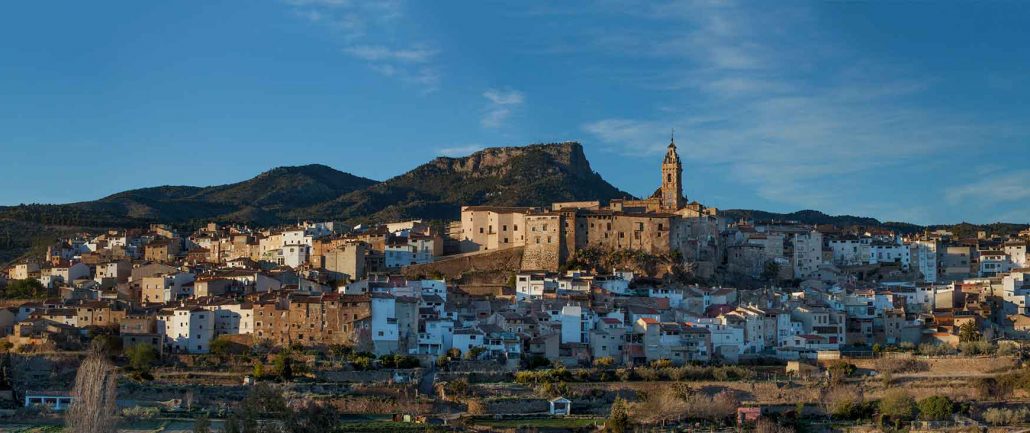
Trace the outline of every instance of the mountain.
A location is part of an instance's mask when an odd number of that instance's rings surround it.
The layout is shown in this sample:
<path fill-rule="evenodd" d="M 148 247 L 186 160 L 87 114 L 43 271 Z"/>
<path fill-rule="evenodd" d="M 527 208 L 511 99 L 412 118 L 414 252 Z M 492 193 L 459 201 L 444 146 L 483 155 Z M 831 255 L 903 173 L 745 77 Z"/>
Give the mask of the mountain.
<path fill-rule="evenodd" d="M 1021 231 L 1027 229 L 1030 225 L 998 222 L 989 224 L 973 224 L 969 223 L 947 224 L 923 226 L 909 223 L 888 221 L 882 222 L 874 218 L 845 215 L 833 216 L 814 210 L 803 210 L 790 213 L 777 213 L 758 210 L 738 209 L 719 210 L 721 215 L 734 219 L 750 219 L 756 222 L 797 222 L 806 224 L 829 225 L 840 227 L 856 227 L 881 228 L 904 234 L 916 233 L 925 230 L 936 230 L 941 229 L 950 231 L 960 238 L 975 237 L 977 232 L 982 230 L 993 234 L 1006 235 L 1016 235 Z"/>
<path fill-rule="evenodd" d="M 0 218 L 41 223 L 80 226 L 129 226 L 152 222 L 184 223 L 209 219 L 229 221 L 260 223 L 275 223 L 283 220 L 283 215 L 296 208 L 311 206 L 375 184 L 373 180 L 338 171 L 323 165 L 314 164 L 301 166 L 275 168 L 243 182 L 209 187 L 181 186 L 165 186 L 137 189 L 114 194 L 95 201 L 56 205 L 27 205 L 0 207 Z"/>
<path fill-rule="evenodd" d="M 720 214 L 735 219 L 749 219 L 759 222 L 788 222 L 793 221 L 808 224 L 821 224 L 851 226 L 879 226 L 883 224 L 875 218 L 853 216 L 849 215 L 831 216 L 816 210 L 802 210 L 790 213 L 777 213 L 758 210 L 738 209 L 731 209 L 727 210 L 720 210 Z"/>
<path fill-rule="evenodd" d="M 350 193 L 329 202 L 294 212 L 295 218 L 307 215 L 335 216 L 343 220 L 368 219 L 380 221 L 403 218 L 452 219 L 458 215 L 462 205 L 545 206 L 556 201 L 599 200 L 605 202 L 614 198 L 629 198 L 631 195 L 613 186 L 592 170 L 579 143 L 567 142 L 516 147 L 488 148 L 462 158 L 439 157 L 408 172 L 368 188 Z"/>
<path fill-rule="evenodd" d="M 397 177 L 381 182 L 348 174 L 323 165 L 311 165 L 275 168 L 243 182 L 212 187 L 166 186 L 137 189 L 114 194 L 94 201 L 58 205 L 40 204 L 0 207 L 0 219 L 76 227 L 118 227 L 137 226 L 151 222 L 194 224 L 208 220 L 262 224 L 284 223 L 301 219 L 326 219 L 350 221 L 383 220 L 402 218 L 452 219 L 457 216 L 461 205 L 543 206 L 555 201 L 606 200 L 631 196 L 608 183 L 592 170 L 579 143 L 567 142 L 516 147 L 488 148 L 463 158 L 437 158 Z"/>
<path fill-rule="evenodd" d="M 154 222 L 195 226 L 207 221 L 234 222 L 268 225 L 307 219 L 344 221 L 350 223 L 393 220 L 405 218 L 455 219 L 462 205 L 545 206 L 556 201 L 608 200 L 632 196 L 610 184 L 592 169 L 579 142 L 564 142 L 516 147 L 488 148 L 460 158 L 439 157 L 410 171 L 382 182 L 360 177 L 317 164 L 272 169 L 246 181 L 221 186 L 163 186 L 130 190 L 92 201 L 67 204 L 36 204 L 0 207 L 0 263 L 32 248 L 38 239 L 53 239 L 49 234 L 114 227 L 137 227 Z M 752 210 L 722 210 L 722 214 L 734 218 L 749 218 L 760 221 L 786 221 L 843 226 L 883 227 L 902 232 L 916 232 L 924 227 L 903 223 L 881 222 L 873 218 L 850 216 L 830 216 L 812 209 L 784 214 Z M 958 225 L 954 228 L 968 232 L 985 227 L 989 230 L 1017 231 L 1027 226 L 999 224 L 991 226 Z"/>

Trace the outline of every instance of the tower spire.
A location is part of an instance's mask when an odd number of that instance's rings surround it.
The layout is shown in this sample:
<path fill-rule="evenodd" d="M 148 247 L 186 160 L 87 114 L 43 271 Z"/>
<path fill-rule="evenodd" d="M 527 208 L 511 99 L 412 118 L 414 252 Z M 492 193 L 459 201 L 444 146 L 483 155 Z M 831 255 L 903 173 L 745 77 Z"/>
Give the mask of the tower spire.
<path fill-rule="evenodd" d="M 670 138 L 670 144 L 675 144 L 674 133 L 675 135 L 675 129 L 673 128 L 671 129 Z"/>

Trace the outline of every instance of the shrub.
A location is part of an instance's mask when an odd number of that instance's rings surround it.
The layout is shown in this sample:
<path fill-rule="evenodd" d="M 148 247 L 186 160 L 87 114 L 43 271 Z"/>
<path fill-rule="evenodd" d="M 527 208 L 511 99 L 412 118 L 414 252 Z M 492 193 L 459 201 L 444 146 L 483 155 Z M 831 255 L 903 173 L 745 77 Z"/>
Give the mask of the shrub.
<path fill-rule="evenodd" d="M 468 399 L 466 402 L 467 408 L 467 412 L 471 415 L 485 415 L 487 412 L 486 405 L 479 399 Z"/>
<path fill-rule="evenodd" d="M 454 400 L 466 397 L 470 394 L 470 386 L 468 381 L 464 379 L 456 379 L 458 380 L 449 381 L 437 386 L 438 387 L 446 399 Z"/>
<path fill-rule="evenodd" d="M 569 391 L 568 385 L 563 382 L 555 383 L 548 382 L 537 386 L 536 391 L 538 395 L 547 398 L 555 398 L 561 396 L 568 395 Z"/>
<path fill-rule="evenodd" d="M 952 355 L 956 353 L 955 349 L 943 344 L 925 343 L 918 346 L 918 353 L 922 355 L 929 356 L 941 356 Z"/>
<path fill-rule="evenodd" d="M 531 370 L 548 367 L 550 364 L 550 360 L 542 356 L 538 355 L 534 355 L 526 360 L 526 368 Z"/>
<path fill-rule="evenodd" d="M 613 366 L 615 363 L 615 358 L 608 356 L 606 357 L 601 357 L 594 359 L 593 364 L 595 367 L 606 368 Z"/>
<path fill-rule="evenodd" d="M 406 355 L 395 355 L 394 359 L 394 363 L 396 368 L 405 369 L 417 368 L 421 366 L 421 364 L 418 358 L 414 356 Z"/>
<path fill-rule="evenodd" d="M 954 411 L 954 404 L 950 399 L 944 396 L 930 396 L 919 401 L 917 405 L 922 419 L 931 421 L 940 420 L 946 420 L 951 418 Z"/>
<path fill-rule="evenodd" d="M 154 407 L 132 406 L 122 410 L 122 416 L 131 419 L 136 420 L 151 419 L 157 416 L 160 412 L 158 408 Z"/>
<path fill-rule="evenodd" d="M 841 360 L 836 360 L 827 367 L 827 371 L 829 376 L 829 380 L 831 384 L 838 384 L 842 383 L 844 379 L 852 375 L 856 370 L 856 366 Z"/>
<path fill-rule="evenodd" d="M 915 415 L 916 407 L 915 402 L 911 396 L 903 390 L 899 389 L 893 389 L 887 391 L 879 402 L 878 406 L 880 414 L 894 420 L 896 427 L 903 421 L 911 419 Z"/>
<path fill-rule="evenodd" d="M 1022 407 L 1017 409 L 997 408 L 992 408 L 988 409 L 982 414 L 985 421 L 995 426 L 1007 426 L 1021 424 L 1030 421 L 1030 408 Z"/>
<path fill-rule="evenodd" d="M 142 374 L 148 373 L 154 362 L 158 358 L 158 354 L 156 350 L 153 346 L 146 344 L 137 344 L 126 349 L 125 353 L 129 360 L 130 368 Z"/>
<path fill-rule="evenodd" d="M 998 347 L 987 341 L 977 340 L 975 341 L 967 341 L 959 344 L 959 350 L 962 354 L 967 356 L 988 355 L 994 354 Z"/>
<path fill-rule="evenodd" d="M 373 369 L 374 365 L 374 358 L 369 354 L 360 354 L 353 356 L 350 360 L 351 366 L 357 370 L 363 371 Z"/>
<path fill-rule="evenodd" d="M 672 361 L 667 359 L 659 359 L 651 362 L 650 365 L 651 367 L 656 369 L 673 367 Z"/>
<path fill-rule="evenodd" d="M 615 373 L 616 378 L 620 381 L 626 382 L 633 379 L 633 374 L 632 370 L 623 368 L 621 369 L 617 369 Z"/>
<path fill-rule="evenodd" d="M 471 347 L 465 355 L 466 359 L 470 360 L 474 360 L 479 359 L 480 355 L 485 352 L 485 348 L 476 346 L 478 347 Z"/>
<path fill-rule="evenodd" d="M 628 408 L 624 400 L 620 397 L 617 396 L 611 407 L 609 416 L 607 421 L 605 424 L 606 431 L 610 433 L 624 433 L 628 430 L 629 422 Z"/>
<path fill-rule="evenodd" d="M 662 379 L 662 376 L 658 370 L 654 368 L 640 368 L 635 370 L 636 375 L 642 380 L 647 381 L 658 381 Z"/>
<path fill-rule="evenodd" d="M 779 425 L 776 422 L 764 417 L 760 417 L 756 422 L 754 430 L 755 433 L 795 433 L 795 428 L 788 426 Z"/>
<path fill-rule="evenodd" d="M 996 354 L 1002 356 L 1008 356 L 1015 355 L 1019 353 L 1019 349 L 1017 345 L 1013 343 L 1009 342 L 998 343 L 997 347 Z"/>
<path fill-rule="evenodd" d="M 842 419 L 854 419 L 859 416 L 863 403 L 863 397 L 859 390 L 853 387 L 843 386 L 837 386 L 826 391 L 822 397 L 822 401 L 823 407 L 826 413 L 835 418 Z"/>

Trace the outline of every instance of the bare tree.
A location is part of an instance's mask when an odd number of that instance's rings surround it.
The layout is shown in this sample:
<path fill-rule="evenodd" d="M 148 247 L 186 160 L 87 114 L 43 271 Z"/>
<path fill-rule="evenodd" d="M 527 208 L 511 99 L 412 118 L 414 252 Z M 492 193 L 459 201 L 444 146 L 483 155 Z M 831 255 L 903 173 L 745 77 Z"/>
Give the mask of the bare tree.
<path fill-rule="evenodd" d="M 71 433 L 112 433 L 116 431 L 116 373 L 114 367 L 107 357 L 103 345 L 96 341 L 91 346 L 87 356 L 79 367 L 72 393 L 73 401 L 66 418 L 67 425 Z"/>

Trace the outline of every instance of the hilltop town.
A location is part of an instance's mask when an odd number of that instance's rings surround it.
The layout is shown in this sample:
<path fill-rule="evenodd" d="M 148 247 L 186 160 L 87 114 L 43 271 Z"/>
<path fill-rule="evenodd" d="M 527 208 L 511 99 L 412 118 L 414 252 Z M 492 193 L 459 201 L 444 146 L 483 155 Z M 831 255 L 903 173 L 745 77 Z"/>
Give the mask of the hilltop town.
<path fill-rule="evenodd" d="M 73 401 L 68 375 L 85 351 L 101 342 L 120 366 L 119 398 L 131 413 L 223 420 L 244 417 L 236 407 L 242 396 L 269 383 L 288 384 L 279 394 L 337 402 L 342 413 L 391 414 L 384 428 L 399 429 L 416 421 L 438 429 L 544 426 L 554 417 L 573 421 L 556 428 L 595 428 L 628 403 L 633 423 L 646 427 L 695 421 L 717 427 L 774 421 L 780 428 L 809 416 L 868 421 L 875 410 L 866 407 L 907 387 L 911 400 L 944 399 L 953 410 L 932 420 L 951 427 L 995 423 L 984 414 L 1006 407 L 976 406 L 981 397 L 1030 391 L 1013 378 L 1030 335 L 1030 263 L 1027 256 L 1030 228 L 1014 233 L 980 232 L 971 237 L 941 229 L 899 234 L 886 228 L 863 228 L 732 217 L 687 197 L 677 145 L 671 141 L 654 177 L 661 182 L 653 195 L 644 198 L 616 197 L 530 206 L 466 205 L 446 219 L 404 219 L 347 225 L 333 219 L 266 225 L 213 221 L 193 228 L 179 222 L 84 232 L 48 242 L 45 253 L 19 258 L 1 275 L 0 343 L 6 353 L 1 386 L 7 390 L 9 411 L 45 419 Z M 635 385 L 662 381 L 692 409 L 661 406 L 676 399 Z M 854 399 L 849 410 L 825 404 L 841 395 Z M 707 383 L 715 392 L 692 388 L 691 381 Z M 918 417 L 899 414 L 888 418 L 909 423 Z"/>

